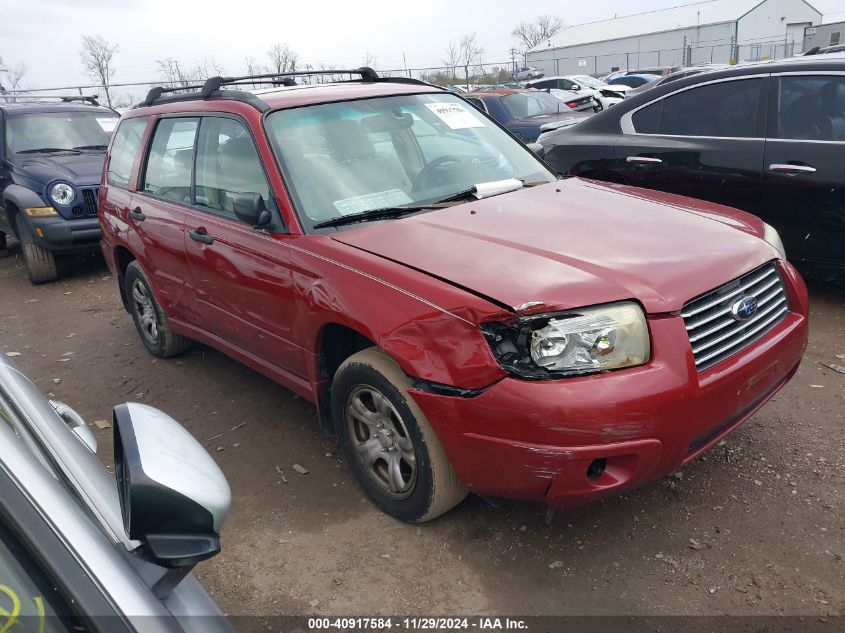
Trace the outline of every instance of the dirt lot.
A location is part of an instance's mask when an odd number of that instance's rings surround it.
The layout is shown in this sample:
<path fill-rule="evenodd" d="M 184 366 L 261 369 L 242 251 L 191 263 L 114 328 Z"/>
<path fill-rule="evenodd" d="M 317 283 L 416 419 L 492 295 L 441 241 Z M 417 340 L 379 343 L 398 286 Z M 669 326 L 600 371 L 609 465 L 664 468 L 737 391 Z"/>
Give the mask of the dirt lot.
<path fill-rule="evenodd" d="M 835 356 L 845 354 L 845 290 L 813 286 L 812 341 L 798 375 L 772 402 L 727 441 L 671 477 L 604 503 L 558 513 L 553 526 L 544 525 L 542 506 L 509 501 L 489 502 L 473 496 L 438 521 L 418 527 L 402 524 L 378 512 L 363 495 L 346 466 L 335 459 L 336 446 L 319 434 L 313 406 L 219 353 L 202 347 L 168 361 L 156 360 L 146 352 L 118 298 L 115 283 L 101 261 L 92 257 L 54 284 L 34 288 L 27 281 L 17 249 L 0 264 L 0 348 L 21 353 L 16 363 L 43 390 L 75 407 L 88 420 L 110 418 L 111 406 L 128 399 L 152 404 L 171 414 L 207 445 L 229 479 L 235 497 L 220 556 L 198 567 L 198 577 L 228 614 L 651 614 L 842 615 L 845 611 L 845 377 L 818 362 L 845 363 Z M 110 431 L 97 431 L 103 459 L 110 462 Z M 305 476 L 294 473 L 294 463 L 309 469 Z"/>

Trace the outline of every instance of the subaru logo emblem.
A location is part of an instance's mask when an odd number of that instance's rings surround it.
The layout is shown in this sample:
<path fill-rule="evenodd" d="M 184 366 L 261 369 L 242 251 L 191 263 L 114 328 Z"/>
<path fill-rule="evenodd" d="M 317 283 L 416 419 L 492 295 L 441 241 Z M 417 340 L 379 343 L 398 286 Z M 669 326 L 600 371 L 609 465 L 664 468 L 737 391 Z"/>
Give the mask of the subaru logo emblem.
<path fill-rule="evenodd" d="M 731 313 L 734 319 L 738 321 L 744 321 L 749 319 L 756 314 L 758 307 L 757 299 L 753 296 L 745 295 L 736 301 L 731 307 Z"/>

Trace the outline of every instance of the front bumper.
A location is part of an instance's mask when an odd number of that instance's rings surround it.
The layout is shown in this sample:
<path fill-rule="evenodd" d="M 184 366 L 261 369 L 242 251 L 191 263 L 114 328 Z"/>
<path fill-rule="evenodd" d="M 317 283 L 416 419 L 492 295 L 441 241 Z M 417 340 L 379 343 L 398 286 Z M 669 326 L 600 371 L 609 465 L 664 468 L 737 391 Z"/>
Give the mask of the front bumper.
<path fill-rule="evenodd" d="M 60 253 L 77 253 L 94 252 L 99 250 L 100 231 L 99 220 L 95 217 L 69 220 L 59 216 L 41 217 L 32 217 L 26 216 L 36 243 L 47 250 Z"/>
<path fill-rule="evenodd" d="M 649 318 L 653 355 L 648 365 L 602 374 L 551 381 L 502 380 L 474 398 L 449 397 L 416 390 L 411 393 L 434 428 L 456 472 L 470 490 L 479 494 L 544 502 L 553 507 L 576 505 L 624 491 L 668 474 L 698 456 L 749 418 L 791 378 L 800 363 L 808 338 L 808 304 L 806 288 L 795 270 L 788 264 L 780 268 L 789 294 L 790 314 L 762 338 L 712 368 L 698 373 L 681 316 Z M 587 475 L 593 460 L 604 460 L 604 471 L 598 476 Z"/>

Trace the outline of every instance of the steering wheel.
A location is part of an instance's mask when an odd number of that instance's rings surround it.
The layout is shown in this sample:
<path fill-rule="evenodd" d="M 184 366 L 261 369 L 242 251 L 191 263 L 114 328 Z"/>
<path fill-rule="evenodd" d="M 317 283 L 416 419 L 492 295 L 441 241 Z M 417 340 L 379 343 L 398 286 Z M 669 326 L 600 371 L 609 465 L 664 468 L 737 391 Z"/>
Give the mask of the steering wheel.
<path fill-rule="evenodd" d="M 426 165 L 417 176 L 414 181 L 412 187 L 412 191 L 418 191 L 427 187 L 428 181 L 435 172 L 435 170 L 439 169 L 445 165 L 452 163 L 460 163 L 464 160 L 456 156 L 447 154 L 439 157 L 433 160 Z"/>

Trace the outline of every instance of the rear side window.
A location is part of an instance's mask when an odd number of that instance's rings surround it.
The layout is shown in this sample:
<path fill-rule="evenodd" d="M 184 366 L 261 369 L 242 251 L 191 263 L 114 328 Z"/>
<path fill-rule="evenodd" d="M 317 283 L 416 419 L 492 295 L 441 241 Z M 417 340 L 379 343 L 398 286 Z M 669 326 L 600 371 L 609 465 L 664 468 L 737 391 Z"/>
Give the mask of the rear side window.
<path fill-rule="evenodd" d="M 124 120 L 120 125 L 116 133 L 112 146 L 107 177 L 108 185 L 124 188 L 128 186 L 131 174 L 140 145 L 141 139 L 147 123 L 147 117 L 141 117 Z"/>
<path fill-rule="evenodd" d="M 637 111 L 632 117 L 632 121 L 635 131 L 642 134 L 654 134 L 658 133 L 659 127 L 660 113 L 663 106 L 663 99 Z"/>
<path fill-rule="evenodd" d="M 720 82 L 686 90 L 664 99 L 659 126 L 659 133 L 668 135 L 691 136 L 735 137 L 755 138 L 755 134 L 762 79 L 752 79 Z"/>
<path fill-rule="evenodd" d="M 779 107 L 777 137 L 785 139 L 819 140 L 830 141 L 845 141 L 845 76 L 790 76 L 780 78 Z"/>
<path fill-rule="evenodd" d="M 194 150 L 199 118 L 167 118 L 159 121 L 155 130 L 144 175 L 143 192 L 185 204 L 191 204 L 191 186 Z"/>
<path fill-rule="evenodd" d="M 244 125 L 235 119 L 219 117 L 204 117 L 199 134 L 196 167 L 196 204 L 234 216 L 233 205 L 236 195 L 244 193 L 257 193 L 261 195 L 267 207 L 271 206 L 268 183 L 258 154 L 251 137 Z"/>

